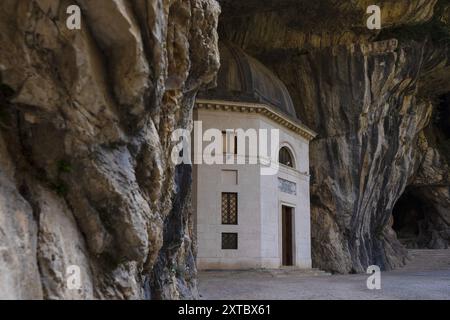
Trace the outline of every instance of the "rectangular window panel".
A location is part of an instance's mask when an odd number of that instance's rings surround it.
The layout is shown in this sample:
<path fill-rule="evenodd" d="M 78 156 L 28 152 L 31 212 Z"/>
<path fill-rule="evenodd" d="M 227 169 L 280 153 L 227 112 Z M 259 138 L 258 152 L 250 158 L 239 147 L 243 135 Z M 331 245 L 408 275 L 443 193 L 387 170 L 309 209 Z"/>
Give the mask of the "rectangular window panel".
<path fill-rule="evenodd" d="M 222 224 L 233 225 L 237 225 L 238 223 L 238 204 L 237 193 L 222 193 L 222 201 L 221 205 L 222 209 Z"/>
<path fill-rule="evenodd" d="M 238 183 L 238 171 L 236 170 L 222 170 L 221 174 L 222 176 L 222 184 L 227 185 L 237 185 Z"/>
<path fill-rule="evenodd" d="M 227 133 L 226 131 L 222 131 L 222 140 L 223 154 L 227 154 Z"/>
<path fill-rule="evenodd" d="M 237 138 L 236 133 L 232 130 L 225 130 L 227 131 L 222 131 L 222 135 L 223 153 L 226 154 L 237 154 Z"/>
<path fill-rule="evenodd" d="M 237 250 L 238 248 L 238 234 L 236 233 L 222 233 L 222 249 L 225 250 Z"/>

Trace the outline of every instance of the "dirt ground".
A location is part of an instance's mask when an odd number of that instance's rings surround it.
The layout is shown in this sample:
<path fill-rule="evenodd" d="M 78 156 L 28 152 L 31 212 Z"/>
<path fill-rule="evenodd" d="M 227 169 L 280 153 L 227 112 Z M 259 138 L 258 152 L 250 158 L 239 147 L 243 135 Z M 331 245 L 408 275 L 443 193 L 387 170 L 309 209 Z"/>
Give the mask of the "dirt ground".
<path fill-rule="evenodd" d="M 263 271 L 208 271 L 199 273 L 199 284 L 201 299 L 225 299 L 236 300 L 247 299 L 251 300 L 282 299 L 379 299 L 441 299 L 450 300 L 450 250 L 410 250 L 411 261 L 404 268 L 393 271 L 381 273 L 381 289 L 369 290 L 366 285 L 368 274 L 342 275 L 316 274 L 310 271 L 288 271 L 284 272 L 267 270 Z"/>

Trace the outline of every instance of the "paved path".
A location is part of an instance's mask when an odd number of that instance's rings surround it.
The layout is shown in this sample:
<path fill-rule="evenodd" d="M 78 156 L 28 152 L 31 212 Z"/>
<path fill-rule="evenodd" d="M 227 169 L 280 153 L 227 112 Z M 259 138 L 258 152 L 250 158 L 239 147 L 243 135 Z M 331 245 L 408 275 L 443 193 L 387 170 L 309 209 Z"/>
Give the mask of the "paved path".
<path fill-rule="evenodd" d="M 329 275 L 323 274 L 315 275 L 309 272 L 230 271 L 216 271 L 200 272 L 199 277 L 200 294 L 202 299 L 298 299 L 443 299 L 450 300 L 450 250 L 410 250 L 412 259 L 404 268 L 388 272 L 381 272 L 381 290 L 368 290 L 366 285 L 367 275 L 363 274 L 351 275 Z"/>

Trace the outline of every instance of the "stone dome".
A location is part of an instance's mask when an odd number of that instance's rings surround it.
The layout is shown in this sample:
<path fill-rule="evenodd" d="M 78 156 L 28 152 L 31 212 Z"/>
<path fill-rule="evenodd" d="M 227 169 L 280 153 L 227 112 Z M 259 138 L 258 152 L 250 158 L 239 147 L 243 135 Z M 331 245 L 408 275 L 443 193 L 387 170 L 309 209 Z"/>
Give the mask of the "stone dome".
<path fill-rule="evenodd" d="M 297 118 L 294 106 L 292 100 L 286 87 L 276 75 L 256 59 L 243 52 L 239 47 L 227 42 L 222 42 L 219 47 L 221 58 L 221 66 L 217 76 L 217 87 L 199 92 L 198 97 L 204 99 L 212 99 L 225 100 L 239 102 L 262 103 L 266 104 L 296 119 Z"/>

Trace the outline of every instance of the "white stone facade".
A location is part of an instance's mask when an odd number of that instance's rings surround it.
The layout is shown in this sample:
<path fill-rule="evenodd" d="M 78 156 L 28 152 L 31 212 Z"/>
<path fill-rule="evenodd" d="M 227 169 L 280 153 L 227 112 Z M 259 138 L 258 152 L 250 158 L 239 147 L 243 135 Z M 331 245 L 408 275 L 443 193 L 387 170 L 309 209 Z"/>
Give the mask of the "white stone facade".
<path fill-rule="evenodd" d="M 194 120 L 202 121 L 203 131 L 209 128 L 216 128 L 223 131 L 228 129 L 280 129 L 280 147 L 288 147 L 294 159 L 293 168 L 281 164 L 277 175 L 265 176 L 260 174 L 261 164 L 212 165 L 200 164 L 194 166 L 193 202 L 194 204 L 196 240 L 198 245 L 197 264 L 199 269 L 239 269 L 262 268 L 280 268 L 283 264 L 283 242 L 282 206 L 292 208 L 292 265 L 301 268 L 311 268 L 310 203 L 309 178 L 309 141 L 314 137 L 314 133 L 300 124 L 293 122 L 265 106 L 261 105 L 243 104 L 241 109 L 238 103 L 229 103 L 222 101 L 198 101 L 194 113 Z M 223 192 L 237 193 L 238 223 L 234 225 L 222 225 L 222 208 L 221 201 Z M 222 233 L 238 233 L 238 249 L 222 249 Z M 235 157 L 243 156 L 234 154 L 228 156 Z"/>

